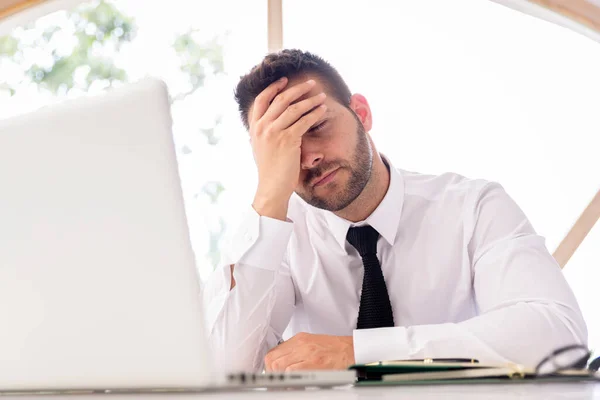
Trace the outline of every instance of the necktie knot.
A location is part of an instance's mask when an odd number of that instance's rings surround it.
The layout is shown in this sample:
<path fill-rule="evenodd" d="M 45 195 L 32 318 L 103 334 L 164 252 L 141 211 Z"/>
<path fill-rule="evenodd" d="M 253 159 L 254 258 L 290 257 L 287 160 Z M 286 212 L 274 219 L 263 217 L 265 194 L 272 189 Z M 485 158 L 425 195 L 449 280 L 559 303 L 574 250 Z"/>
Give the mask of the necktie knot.
<path fill-rule="evenodd" d="M 360 227 L 354 227 L 350 228 L 347 234 L 347 239 L 350 244 L 359 251 L 360 256 L 364 258 L 368 254 L 376 255 L 377 251 L 377 242 L 379 237 L 379 233 L 371 226 L 362 226 Z"/>

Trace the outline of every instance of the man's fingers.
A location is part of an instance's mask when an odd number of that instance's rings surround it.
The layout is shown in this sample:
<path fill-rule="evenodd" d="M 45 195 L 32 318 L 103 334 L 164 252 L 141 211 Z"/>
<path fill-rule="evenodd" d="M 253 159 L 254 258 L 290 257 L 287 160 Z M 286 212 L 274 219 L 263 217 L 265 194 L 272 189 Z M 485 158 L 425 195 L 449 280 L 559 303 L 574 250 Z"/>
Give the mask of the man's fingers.
<path fill-rule="evenodd" d="M 292 353 L 294 346 L 288 340 L 279 345 L 269 351 L 265 357 L 265 369 L 268 371 L 272 370 L 272 366 L 275 361 Z"/>
<path fill-rule="evenodd" d="M 265 367 L 266 371 L 284 371 L 287 366 L 304 360 L 297 358 L 298 354 L 295 352 L 289 352 L 291 353 L 281 355 L 277 358 L 268 359 L 266 356 L 265 361 Z"/>
<path fill-rule="evenodd" d="M 302 117 L 285 131 L 295 135 L 302 136 L 321 119 L 327 110 L 327 107 L 324 103 Z"/>
<path fill-rule="evenodd" d="M 322 93 L 291 105 L 279 116 L 272 126 L 277 131 L 281 131 L 286 129 L 292 125 L 304 115 L 316 107 L 322 105 L 326 98 L 326 93 Z"/>
<path fill-rule="evenodd" d="M 310 363 L 305 361 L 298 361 L 300 362 L 293 363 L 286 366 L 283 370 L 285 372 L 297 371 L 304 370 L 314 370 L 317 368 L 314 368 L 313 364 Z"/>
<path fill-rule="evenodd" d="M 274 360 L 270 363 L 268 371 L 273 372 L 280 372 L 289 370 L 293 370 L 294 366 L 298 366 L 300 364 L 306 363 L 305 354 L 303 355 L 299 352 L 293 352 Z"/>
<path fill-rule="evenodd" d="M 315 80 L 308 80 L 308 81 L 295 85 L 276 95 L 271 104 L 261 119 L 268 123 L 276 120 L 290 105 L 312 89 L 315 84 Z"/>
<path fill-rule="evenodd" d="M 255 99 L 254 103 L 252 107 L 252 115 L 250 118 L 250 126 L 254 122 L 260 119 L 264 115 L 272 101 L 279 92 L 284 89 L 288 81 L 286 77 L 282 77 L 277 81 L 274 82 L 261 92 Z"/>

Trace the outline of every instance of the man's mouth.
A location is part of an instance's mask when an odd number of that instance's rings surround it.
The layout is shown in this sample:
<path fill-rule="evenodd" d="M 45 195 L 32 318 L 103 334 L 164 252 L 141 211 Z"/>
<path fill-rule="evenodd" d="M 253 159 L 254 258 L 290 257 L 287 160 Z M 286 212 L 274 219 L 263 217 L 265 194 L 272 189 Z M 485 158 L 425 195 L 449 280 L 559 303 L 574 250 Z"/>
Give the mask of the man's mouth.
<path fill-rule="evenodd" d="M 323 185 L 331 181 L 335 176 L 335 175 L 339 169 L 340 168 L 336 168 L 336 169 L 330 171 L 317 178 L 313 179 L 311 183 L 311 186 L 315 187 Z"/>

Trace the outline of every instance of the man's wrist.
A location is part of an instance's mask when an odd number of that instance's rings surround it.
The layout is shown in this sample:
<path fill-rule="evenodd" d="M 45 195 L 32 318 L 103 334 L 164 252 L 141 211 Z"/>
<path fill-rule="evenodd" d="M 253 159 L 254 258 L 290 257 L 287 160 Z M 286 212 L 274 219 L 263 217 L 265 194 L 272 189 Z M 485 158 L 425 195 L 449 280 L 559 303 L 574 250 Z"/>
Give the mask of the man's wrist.
<path fill-rule="evenodd" d="M 345 353 L 347 358 L 346 358 L 345 362 L 348 366 L 356 364 L 354 350 L 354 345 L 353 336 L 343 336 L 339 339 L 346 344 L 346 351 Z"/>
<path fill-rule="evenodd" d="M 252 205 L 254 209 L 259 215 L 283 221 L 287 221 L 287 215 L 289 199 L 281 199 L 265 197 L 257 195 L 253 201 Z"/>

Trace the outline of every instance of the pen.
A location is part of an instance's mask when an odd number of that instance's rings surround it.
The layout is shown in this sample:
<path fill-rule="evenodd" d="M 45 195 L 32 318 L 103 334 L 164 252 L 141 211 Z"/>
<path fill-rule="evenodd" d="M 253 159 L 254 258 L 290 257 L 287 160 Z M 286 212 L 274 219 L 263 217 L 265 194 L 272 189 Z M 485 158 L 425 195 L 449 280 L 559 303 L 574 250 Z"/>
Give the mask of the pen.
<path fill-rule="evenodd" d="M 407 362 L 422 362 L 426 364 L 437 362 L 454 363 L 479 363 L 479 360 L 475 359 L 457 358 L 427 358 L 425 359 L 418 359 L 400 360 L 398 361 Z"/>

